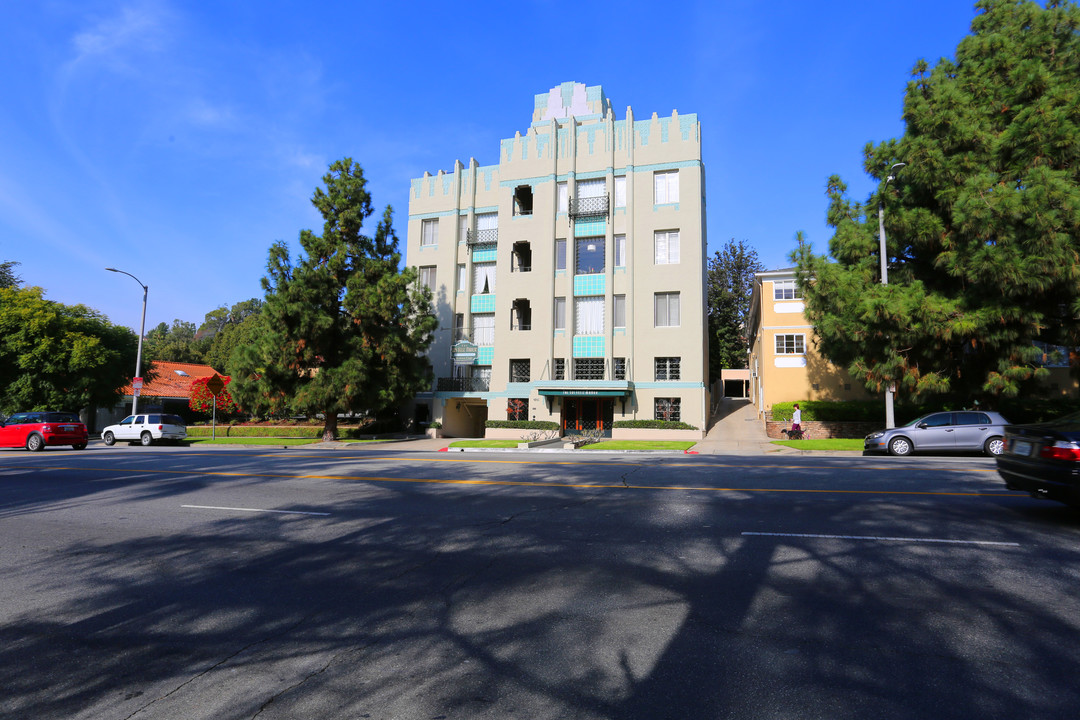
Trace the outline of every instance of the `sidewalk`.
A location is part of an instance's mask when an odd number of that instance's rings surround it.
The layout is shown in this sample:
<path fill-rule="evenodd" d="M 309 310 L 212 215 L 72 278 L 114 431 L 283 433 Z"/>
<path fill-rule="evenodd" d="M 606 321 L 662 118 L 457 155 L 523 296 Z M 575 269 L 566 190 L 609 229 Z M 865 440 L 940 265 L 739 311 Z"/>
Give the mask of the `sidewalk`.
<path fill-rule="evenodd" d="M 766 434 L 762 423 L 753 404 L 747 399 L 723 398 L 718 412 L 705 438 L 692 449 L 700 454 L 724 455 L 800 454 L 799 451 L 772 444 Z"/>

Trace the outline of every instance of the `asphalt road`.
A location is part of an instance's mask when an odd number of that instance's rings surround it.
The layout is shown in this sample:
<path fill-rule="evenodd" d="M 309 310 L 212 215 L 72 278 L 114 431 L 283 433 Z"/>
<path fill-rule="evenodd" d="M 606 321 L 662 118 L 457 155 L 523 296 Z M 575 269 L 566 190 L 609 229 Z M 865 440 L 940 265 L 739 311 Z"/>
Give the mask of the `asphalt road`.
<path fill-rule="evenodd" d="M 41 719 L 526 718 L 1040 718 L 1080 717 L 1080 513 L 1003 490 L 991 460 L 981 458 L 745 457 L 654 455 L 401 453 L 345 450 L 102 447 L 86 450 L 0 451 L 0 717 Z"/>

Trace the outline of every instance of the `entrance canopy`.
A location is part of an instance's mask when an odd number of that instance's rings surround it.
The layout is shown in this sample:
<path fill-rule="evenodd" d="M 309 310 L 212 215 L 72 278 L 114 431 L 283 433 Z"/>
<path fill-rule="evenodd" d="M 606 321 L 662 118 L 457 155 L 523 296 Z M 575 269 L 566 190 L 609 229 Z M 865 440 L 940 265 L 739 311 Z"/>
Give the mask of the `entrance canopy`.
<path fill-rule="evenodd" d="M 579 397 L 583 398 L 592 397 L 624 397 L 633 394 L 633 386 L 628 382 L 620 382 L 612 383 L 591 383 L 587 386 L 582 384 L 548 385 L 538 387 L 537 391 L 539 395 L 547 397 Z"/>

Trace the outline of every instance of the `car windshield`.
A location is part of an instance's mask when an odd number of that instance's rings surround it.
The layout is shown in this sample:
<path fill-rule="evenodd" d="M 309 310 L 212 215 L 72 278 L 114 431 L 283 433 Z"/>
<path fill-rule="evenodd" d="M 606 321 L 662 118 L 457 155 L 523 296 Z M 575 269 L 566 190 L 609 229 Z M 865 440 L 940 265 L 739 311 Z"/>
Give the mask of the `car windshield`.
<path fill-rule="evenodd" d="M 53 423 L 79 423 L 81 422 L 77 415 L 70 413 L 61 413 L 53 412 L 53 413 L 44 413 L 44 422 Z"/>

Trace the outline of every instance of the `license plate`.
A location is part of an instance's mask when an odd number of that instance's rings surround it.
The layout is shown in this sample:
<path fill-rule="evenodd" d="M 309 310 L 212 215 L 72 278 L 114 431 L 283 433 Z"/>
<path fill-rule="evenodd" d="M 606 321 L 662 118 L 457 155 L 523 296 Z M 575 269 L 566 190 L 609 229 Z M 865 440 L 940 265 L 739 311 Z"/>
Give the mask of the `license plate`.
<path fill-rule="evenodd" d="M 1027 456 L 1031 455 L 1032 445 L 1030 442 L 1019 440 L 1013 441 L 1012 452 L 1014 454 L 1023 456 Z"/>
<path fill-rule="evenodd" d="M 62 432 L 74 432 L 75 429 L 74 426 L 61 426 L 61 428 L 60 428 Z"/>

